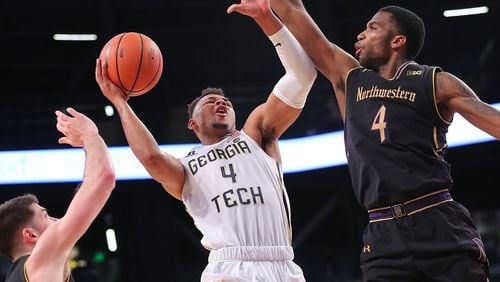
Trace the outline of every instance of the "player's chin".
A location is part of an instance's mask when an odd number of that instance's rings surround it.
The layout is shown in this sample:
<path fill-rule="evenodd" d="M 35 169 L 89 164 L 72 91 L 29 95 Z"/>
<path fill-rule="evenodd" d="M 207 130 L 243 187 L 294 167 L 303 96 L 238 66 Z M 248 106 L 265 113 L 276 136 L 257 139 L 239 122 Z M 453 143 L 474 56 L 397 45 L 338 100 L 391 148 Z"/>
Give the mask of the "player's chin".
<path fill-rule="evenodd" d="M 220 123 L 214 123 L 213 126 L 214 129 L 223 130 L 228 130 L 230 129 L 230 125 L 228 123 L 224 123 L 218 122 Z"/>
<path fill-rule="evenodd" d="M 359 58 L 359 61 L 360 65 L 366 68 L 374 70 L 379 70 L 381 66 L 382 66 L 387 63 L 387 59 L 381 56 L 377 57 L 369 56 L 371 57 L 361 55 Z"/>
<path fill-rule="evenodd" d="M 361 66 L 369 68 L 371 64 L 370 65 L 370 61 L 365 58 L 366 57 L 360 56 L 359 55 L 358 60 Z"/>

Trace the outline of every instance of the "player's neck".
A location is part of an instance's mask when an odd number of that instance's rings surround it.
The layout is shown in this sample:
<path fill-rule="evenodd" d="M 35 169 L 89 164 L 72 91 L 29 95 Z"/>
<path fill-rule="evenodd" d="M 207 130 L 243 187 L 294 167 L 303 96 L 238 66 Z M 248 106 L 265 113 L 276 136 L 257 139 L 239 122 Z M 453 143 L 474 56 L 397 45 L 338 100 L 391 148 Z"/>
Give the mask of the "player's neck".
<path fill-rule="evenodd" d="M 210 145 L 218 143 L 223 140 L 227 138 L 233 134 L 231 133 L 233 132 L 222 135 L 207 135 L 200 137 L 200 142 L 201 140 L 202 145 Z"/>
<path fill-rule="evenodd" d="M 22 257 L 26 256 L 31 254 L 31 250 L 21 250 L 23 251 L 15 252 L 17 253 L 13 255 L 13 262 L 16 261 Z"/>
<path fill-rule="evenodd" d="M 398 70 L 401 66 L 409 61 L 408 59 L 400 57 L 391 57 L 386 64 L 379 67 L 377 71 L 378 74 L 386 79 L 390 79 L 394 78 L 395 75 Z"/>

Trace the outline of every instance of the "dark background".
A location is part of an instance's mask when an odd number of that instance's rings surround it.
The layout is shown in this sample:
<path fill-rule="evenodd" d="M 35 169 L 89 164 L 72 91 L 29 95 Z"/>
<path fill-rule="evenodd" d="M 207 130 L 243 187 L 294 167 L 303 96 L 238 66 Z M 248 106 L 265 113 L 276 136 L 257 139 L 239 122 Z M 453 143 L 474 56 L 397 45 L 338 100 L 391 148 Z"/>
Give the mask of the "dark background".
<path fill-rule="evenodd" d="M 93 118 L 109 146 L 126 145 L 118 117 L 105 117 L 103 107 L 108 104 L 94 81 L 95 60 L 106 41 L 116 34 L 127 31 L 141 32 L 151 37 L 161 48 L 164 60 L 163 77 L 149 94 L 131 99 L 130 104 L 161 144 L 170 143 L 196 142 L 195 136 L 186 127 L 186 105 L 206 86 L 222 87 L 234 103 L 240 127 L 252 109 L 264 100 L 283 73 L 283 69 L 269 41 L 251 19 L 237 14 L 227 15 L 225 10 L 233 1 L 181 0 L 156 1 L 66 0 L 0 0 L 0 80 L 2 84 L 0 104 L 0 150 L 68 147 L 57 144 L 58 133 L 55 129 L 54 110 L 72 106 Z M 79 250 L 78 260 L 87 262 L 87 266 L 75 268 L 74 272 L 79 281 L 198 281 L 207 260 L 207 253 L 199 243 L 201 237 L 180 202 L 172 198 L 154 181 L 119 181 L 107 205 L 77 246 Z M 488 103 L 500 102 L 499 33 L 500 4 L 496 1 L 350 1 L 304 0 L 306 6 L 328 38 L 351 53 L 357 35 L 378 8 L 388 4 L 397 4 L 412 10 L 421 16 L 426 23 L 427 33 L 426 44 L 417 61 L 423 64 L 438 65 L 467 82 L 482 100 Z M 361 246 L 360 237 L 366 221 L 366 214 L 354 199 L 346 165 L 308 172 L 284 175 L 292 206 L 296 262 L 302 267 L 308 281 L 359 281 L 358 257 Z M 446 158 L 451 163 L 455 186 L 453 197 L 470 209 L 483 235 L 494 275 L 499 276 L 500 205 L 494 196 L 500 186 L 500 147 L 498 141 L 450 149 Z M 282 138 L 290 138 L 341 129 L 341 122 L 330 83 L 320 74 L 312 90 L 303 114 Z M 35 193 L 54 216 L 62 216 L 73 195 L 75 184 L 0 185 L 0 202 L 27 192 Z M 457 18 L 443 18 L 443 9 L 475 6 L 486 5 L 490 8 L 489 14 Z M 53 33 L 96 33 L 99 40 L 91 42 L 57 42 L 52 39 Z M 104 233 L 107 227 L 115 228 L 118 239 L 118 252 L 107 252 Z M 0 257 L 0 280 L 8 265 L 8 260 Z"/>

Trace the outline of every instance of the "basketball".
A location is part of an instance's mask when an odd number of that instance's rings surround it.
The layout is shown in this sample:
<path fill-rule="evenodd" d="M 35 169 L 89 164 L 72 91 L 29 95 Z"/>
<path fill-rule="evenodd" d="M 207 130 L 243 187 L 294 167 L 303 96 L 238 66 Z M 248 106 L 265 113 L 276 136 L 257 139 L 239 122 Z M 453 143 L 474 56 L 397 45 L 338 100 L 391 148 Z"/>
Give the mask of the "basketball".
<path fill-rule="evenodd" d="M 107 42 L 101 51 L 99 57 L 102 63 L 107 63 L 107 70 L 110 80 L 124 91 L 127 96 L 138 96 L 149 92 L 158 82 L 161 76 L 163 68 L 163 60 L 161 52 L 156 43 L 150 38 L 144 34 L 133 32 L 125 32 L 115 36 Z"/>

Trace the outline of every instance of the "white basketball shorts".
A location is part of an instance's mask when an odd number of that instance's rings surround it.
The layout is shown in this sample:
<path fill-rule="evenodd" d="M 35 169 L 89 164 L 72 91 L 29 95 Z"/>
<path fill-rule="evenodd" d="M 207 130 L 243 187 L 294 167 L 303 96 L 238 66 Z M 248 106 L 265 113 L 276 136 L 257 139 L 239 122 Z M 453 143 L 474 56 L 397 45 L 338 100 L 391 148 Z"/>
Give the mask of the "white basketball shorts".
<path fill-rule="evenodd" d="M 209 262 L 202 274 L 201 279 L 202 282 L 246 282 L 251 281 L 268 282 L 301 282 L 305 281 L 301 268 L 293 262 L 294 255 L 292 247 L 286 246 L 240 246 L 236 247 L 227 247 L 211 251 L 209 257 Z"/>

